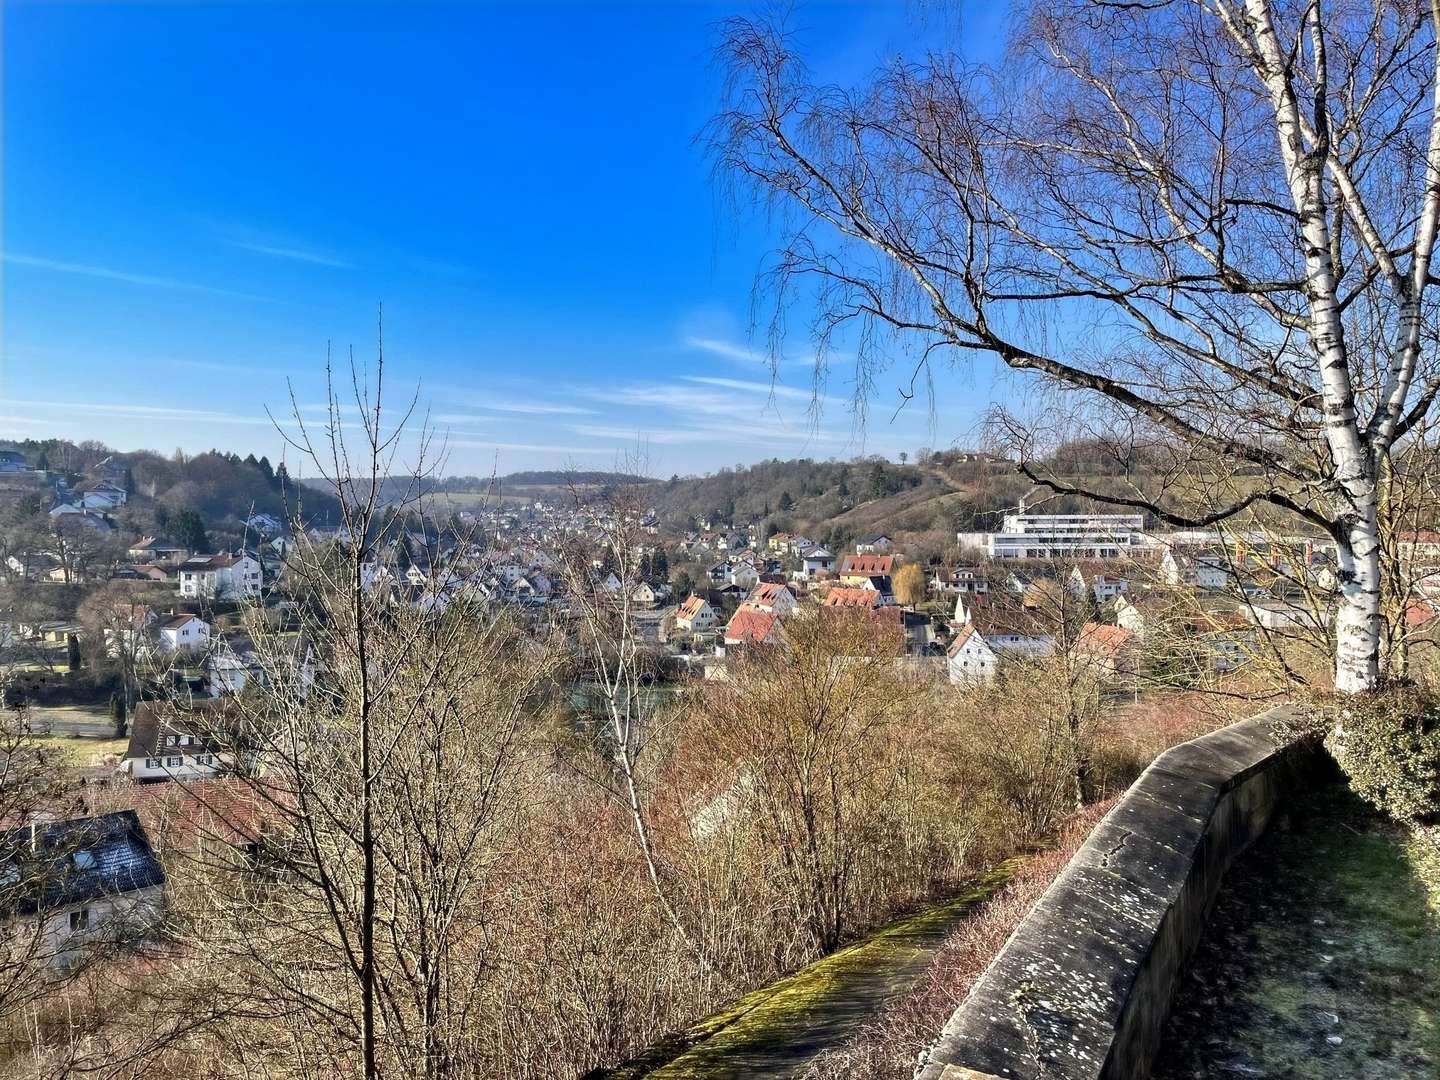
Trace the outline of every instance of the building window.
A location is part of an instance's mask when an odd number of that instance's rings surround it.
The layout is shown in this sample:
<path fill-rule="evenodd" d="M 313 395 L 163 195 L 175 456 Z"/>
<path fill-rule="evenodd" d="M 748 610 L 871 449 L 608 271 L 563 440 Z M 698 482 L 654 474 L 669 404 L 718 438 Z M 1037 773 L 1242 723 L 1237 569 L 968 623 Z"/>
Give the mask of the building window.
<path fill-rule="evenodd" d="M 166 767 L 172 768 L 179 767 L 183 764 L 183 757 L 174 756 L 174 757 L 166 757 Z"/>
<path fill-rule="evenodd" d="M 157 758 L 145 758 L 145 768 L 159 768 L 162 764 L 161 759 Z"/>
<path fill-rule="evenodd" d="M 89 908 L 83 908 L 69 913 L 69 925 L 72 932 L 84 931 L 89 928 L 90 920 L 90 912 Z"/>

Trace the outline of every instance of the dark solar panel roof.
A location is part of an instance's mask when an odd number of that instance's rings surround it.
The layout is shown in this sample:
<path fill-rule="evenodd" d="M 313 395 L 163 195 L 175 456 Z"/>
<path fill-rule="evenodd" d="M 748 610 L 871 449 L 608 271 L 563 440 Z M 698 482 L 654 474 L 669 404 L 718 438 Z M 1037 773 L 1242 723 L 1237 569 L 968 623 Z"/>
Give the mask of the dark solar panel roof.
<path fill-rule="evenodd" d="M 0 832 L 0 902 L 11 911 L 23 914 L 92 901 L 165 883 L 165 876 L 134 809 L 99 816 L 36 824 Z"/>

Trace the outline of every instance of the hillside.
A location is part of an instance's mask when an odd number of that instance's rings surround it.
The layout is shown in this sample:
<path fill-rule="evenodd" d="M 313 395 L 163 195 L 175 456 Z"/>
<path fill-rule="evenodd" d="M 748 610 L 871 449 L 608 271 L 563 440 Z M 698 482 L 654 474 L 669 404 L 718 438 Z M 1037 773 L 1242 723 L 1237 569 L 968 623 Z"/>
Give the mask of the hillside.
<path fill-rule="evenodd" d="M 895 463 L 874 457 L 843 462 L 787 461 L 770 460 L 744 469 L 724 469 L 702 478 L 675 478 L 656 486 L 655 503 L 663 518 L 676 528 L 691 527 L 700 522 L 765 522 L 767 530 L 807 533 L 829 543 L 842 545 L 870 533 L 918 534 L 997 529 L 1002 512 L 1016 506 L 1034 487 L 1010 462 L 979 453 L 954 451 L 928 455 L 919 463 Z M 1081 482 L 1103 487 L 1106 466 L 1073 454 L 1067 472 Z M 1052 497 L 1044 502 L 1047 513 L 1096 509 L 1092 500 Z"/>
<path fill-rule="evenodd" d="M 413 477 L 388 477 L 382 482 L 381 497 L 386 504 L 423 495 L 432 510 L 441 511 L 498 507 L 537 500 L 552 501 L 568 497 L 571 491 L 594 492 L 613 485 L 650 484 L 658 482 L 646 477 L 608 471 L 536 470 L 517 472 L 496 477 L 485 477 L 470 475 L 423 479 L 418 485 Z M 333 494 L 334 486 L 330 481 L 319 478 L 307 478 L 299 482 L 309 490 Z"/>
<path fill-rule="evenodd" d="M 280 517 L 300 506 L 306 519 L 329 520 L 337 511 L 337 502 L 325 494 L 302 489 L 287 476 L 283 464 L 273 468 L 267 459 L 215 451 L 188 456 L 178 453 L 169 457 L 147 450 L 120 453 L 97 441 L 74 443 L 64 440 L 0 440 L 0 449 L 20 451 L 30 466 L 64 477 L 75 489 L 104 480 L 123 486 L 130 494 L 129 504 L 114 515 L 135 530 L 165 533 L 168 518 L 183 510 L 197 513 L 210 531 L 227 540 L 237 540 L 243 533 L 243 521 L 253 513 L 267 513 Z"/>

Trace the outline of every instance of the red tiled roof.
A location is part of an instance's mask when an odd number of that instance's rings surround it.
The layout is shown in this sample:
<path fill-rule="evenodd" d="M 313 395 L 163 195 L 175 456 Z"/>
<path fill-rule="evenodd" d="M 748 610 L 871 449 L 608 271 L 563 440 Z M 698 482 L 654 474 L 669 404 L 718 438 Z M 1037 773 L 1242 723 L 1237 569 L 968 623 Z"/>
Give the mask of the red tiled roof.
<path fill-rule="evenodd" d="M 762 643 L 769 639 L 778 618 L 773 614 L 743 605 L 734 615 L 727 626 L 724 635 L 726 642 L 749 643 Z"/>
<path fill-rule="evenodd" d="M 894 556 L 888 555 L 849 555 L 844 558 L 841 567 L 841 575 L 888 576 L 893 572 Z"/>
<path fill-rule="evenodd" d="M 678 611 L 678 617 L 686 619 L 692 619 L 700 613 L 706 603 L 706 599 L 692 594 L 682 603 Z"/>
<path fill-rule="evenodd" d="M 1086 623 L 1075 643 L 1075 647 L 1084 650 L 1115 654 L 1131 642 L 1134 636 L 1130 631 L 1121 627 L 1097 623 Z"/>
<path fill-rule="evenodd" d="M 971 637 L 976 632 L 972 624 L 966 624 L 957 631 L 951 644 L 947 650 L 947 656 L 955 656 Z"/>
<path fill-rule="evenodd" d="M 1433 603 L 1426 598 L 1414 597 L 1407 604 L 1405 610 L 1405 622 L 1408 627 L 1417 627 L 1430 623 L 1440 614 Z"/>
<path fill-rule="evenodd" d="M 832 607 L 848 607 L 869 608 L 878 607 L 880 599 L 880 594 L 872 590 L 861 588 L 838 587 L 830 589 L 823 602 L 823 606 Z"/>

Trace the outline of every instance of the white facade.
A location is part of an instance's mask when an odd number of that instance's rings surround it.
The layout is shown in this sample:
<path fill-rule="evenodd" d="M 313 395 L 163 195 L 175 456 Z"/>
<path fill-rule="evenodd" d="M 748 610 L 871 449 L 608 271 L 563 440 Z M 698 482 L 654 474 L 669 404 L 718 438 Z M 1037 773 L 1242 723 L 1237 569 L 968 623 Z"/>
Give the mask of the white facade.
<path fill-rule="evenodd" d="M 1224 556 L 1219 554 L 1178 552 L 1172 548 L 1162 557 L 1160 566 L 1161 578 L 1168 586 L 1212 590 L 1224 589 L 1232 580 L 1230 567 Z"/>
<path fill-rule="evenodd" d="M 208 623 L 196 616 L 170 618 L 160 624 L 159 637 L 162 648 L 168 651 L 194 651 L 208 648 L 210 641 L 210 627 Z"/>
<path fill-rule="evenodd" d="M 1121 558 L 1137 551 L 1144 545 L 1143 515 L 1112 515 L 1090 514 L 1058 515 L 1021 513 L 1004 515 L 1001 531 L 988 535 L 987 549 L 992 558 L 1052 559 L 1057 558 L 1109 559 Z"/>
<path fill-rule="evenodd" d="M 806 551 L 802 558 L 803 569 L 805 574 L 812 577 L 819 572 L 833 569 L 835 562 L 835 556 L 827 549 L 823 547 L 813 547 Z"/>
<path fill-rule="evenodd" d="M 741 589 L 750 590 L 759 582 L 759 574 L 754 567 L 747 563 L 742 562 L 734 565 L 729 574 L 730 583 Z"/>
<path fill-rule="evenodd" d="M 712 605 L 702 598 L 692 597 L 679 607 L 676 616 L 676 627 L 682 630 L 693 632 L 703 632 L 713 629 L 717 622 L 717 615 Z M 693 600 L 700 600 L 698 605 L 692 603 Z"/>
<path fill-rule="evenodd" d="M 114 943 L 135 941 L 157 922 L 162 910 L 164 885 L 155 885 L 46 911 L 39 955 L 50 967 L 62 969 L 72 966 L 84 959 L 90 949 L 112 948 Z"/>
<path fill-rule="evenodd" d="M 953 684 L 987 682 L 993 679 L 998 668 L 998 658 L 979 633 L 968 627 L 962 629 L 947 654 L 947 670 L 949 681 Z"/>
<path fill-rule="evenodd" d="M 171 735 L 165 737 L 164 744 L 156 748 L 154 756 L 126 758 L 121 768 L 137 782 L 202 780 L 215 778 L 233 765 L 233 756 L 227 753 L 219 753 L 207 748 L 190 735 Z M 173 743 L 169 740 L 183 740 L 183 744 L 179 742 Z"/>
<path fill-rule="evenodd" d="M 260 563 L 246 554 L 240 557 L 214 556 L 203 559 L 192 559 L 180 565 L 177 572 L 180 594 L 187 597 L 215 599 L 242 599 L 259 597 L 262 585 L 262 569 Z"/>

